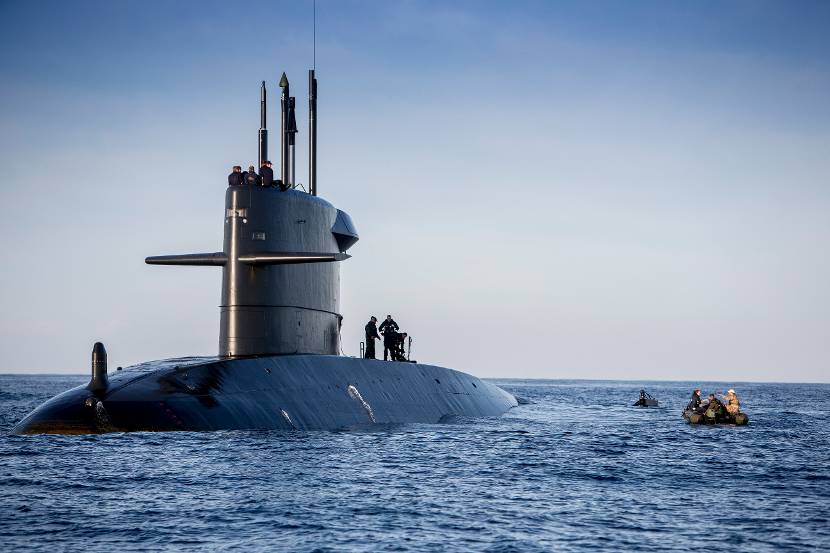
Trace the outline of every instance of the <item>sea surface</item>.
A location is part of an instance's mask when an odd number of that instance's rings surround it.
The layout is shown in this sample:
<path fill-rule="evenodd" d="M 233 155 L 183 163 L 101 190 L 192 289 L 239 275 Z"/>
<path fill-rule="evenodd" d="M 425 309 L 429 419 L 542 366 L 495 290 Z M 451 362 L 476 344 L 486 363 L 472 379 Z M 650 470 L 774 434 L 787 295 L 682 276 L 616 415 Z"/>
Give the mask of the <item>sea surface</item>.
<path fill-rule="evenodd" d="M 494 382 L 530 402 L 498 418 L 394 426 L 343 432 L 296 432 L 135 433 L 77 437 L 8 435 L 12 425 L 50 396 L 88 380 L 85 376 L 0 376 L 0 551 L 262 550 L 267 551 L 715 551 L 830 551 L 830 385 L 504 380 Z M 693 427 L 679 415 L 695 385 L 707 392 L 735 387 L 751 420 L 747 427 Z M 661 409 L 639 409 L 631 407 L 642 387 L 660 400 Z"/>

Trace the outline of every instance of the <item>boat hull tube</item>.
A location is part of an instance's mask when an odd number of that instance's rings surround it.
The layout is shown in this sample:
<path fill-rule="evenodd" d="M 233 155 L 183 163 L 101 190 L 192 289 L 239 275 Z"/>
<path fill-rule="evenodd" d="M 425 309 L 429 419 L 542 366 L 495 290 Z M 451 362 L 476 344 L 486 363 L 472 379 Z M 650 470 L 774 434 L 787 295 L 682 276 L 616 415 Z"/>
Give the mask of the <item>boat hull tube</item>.
<path fill-rule="evenodd" d="M 377 424 L 436 423 L 453 416 L 476 417 L 498 416 L 518 404 L 515 397 L 495 385 L 459 371 L 418 363 L 404 363 L 320 355 L 285 355 L 242 359 L 186 358 L 149 362 L 110 373 L 106 391 L 94 391 L 84 384 L 46 402 L 19 423 L 13 431 L 18 434 L 82 434 L 136 431 L 203 431 L 256 429 L 271 430 L 338 430 Z"/>
<path fill-rule="evenodd" d="M 739 426 L 748 424 L 749 420 L 748 416 L 744 413 L 740 412 L 733 415 L 725 411 L 716 414 L 708 410 L 703 413 L 688 409 L 685 409 L 682 415 L 687 422 L 694 425 L 703 424 L 722 424 L 735 425 Z"/>

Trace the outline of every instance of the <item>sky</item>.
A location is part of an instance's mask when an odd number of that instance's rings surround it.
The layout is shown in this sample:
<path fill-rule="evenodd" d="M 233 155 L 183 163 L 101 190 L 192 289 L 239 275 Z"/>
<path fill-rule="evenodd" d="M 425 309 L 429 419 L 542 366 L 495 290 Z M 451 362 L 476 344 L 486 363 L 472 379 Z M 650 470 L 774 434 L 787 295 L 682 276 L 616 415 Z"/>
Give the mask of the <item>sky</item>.
<path fill-rule="evenodd" d="M 316 68 L 319 84 L 318 193 L 352 216 L 361 237 L 342 266 L 343 353 L 357 356 L 366 319 L 390 313 L 414 337 L 412 358 L 485 377 L 830 382 L 830 3 L 818 1 L 470 2 L 317 1 Z M 105 342 L 111 366 L 185 355 L 213 355 L 217 352 L 221 269 L 206 267 L 149 267 L 145 256 L 221 250 L 225 179 L 231 165 L 255 163 L 260 80 L 269 82 L 271 122 L 276 121 L 279 76 L 286 71 L 298 100 L 298 181 L 306 183 L 306 73 L 314 61 L 311 1 L 0 1 L 0 199 L 4 213 L 0 221 L 0 372 L 87 373 L 93 341 Z"/>

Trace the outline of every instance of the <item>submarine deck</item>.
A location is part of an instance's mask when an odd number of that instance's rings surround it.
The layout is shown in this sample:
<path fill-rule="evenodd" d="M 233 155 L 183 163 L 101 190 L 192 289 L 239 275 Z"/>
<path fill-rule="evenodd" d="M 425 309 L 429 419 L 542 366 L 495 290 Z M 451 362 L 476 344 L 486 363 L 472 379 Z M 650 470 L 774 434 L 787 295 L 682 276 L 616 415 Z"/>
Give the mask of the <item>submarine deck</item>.
<path fill-rule="evenodd" d="M 369 424 L 434 423 L 448 416 L 498 416 L 517 405 L 516 399 L 500 388 L 463 372 L 427 364 L 394 362 L 336 356 L 300 354 L 243 358 L 191 357 L 148 362 L 110 373 L 108 389 L 97 394 L 82 386 L 68 391 L 47 402 L 18 424 L 15 433 L 96 433 L 100 432 L 247 429 L 339 429 Z"/>

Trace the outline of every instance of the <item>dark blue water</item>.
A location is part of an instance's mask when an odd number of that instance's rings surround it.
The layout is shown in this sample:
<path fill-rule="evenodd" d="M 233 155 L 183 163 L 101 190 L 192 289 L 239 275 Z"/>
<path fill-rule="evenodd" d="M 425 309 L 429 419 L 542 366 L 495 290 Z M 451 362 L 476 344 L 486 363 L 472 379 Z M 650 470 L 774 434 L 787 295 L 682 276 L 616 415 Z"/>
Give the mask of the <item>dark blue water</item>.
<path fill-rule="evenodd" d="M 434 425 L 410 425 L 349 432 L 282 432 L 144 433 L 75 437 L 19 437 L 7 435 L 12 425 L 41 402 L 60 391 L 85 381 L 85 377 L 0 376 L 0 550 L 122 551 L 139 549 L 333 551 L 486 551 L 697 550 L 709 547 L 739 551 L 830 550 L 830 385 L 734 384 L 751 419 L 748 427 L 690 427 L 678 414 L 695 384 L 568 381 L 497 381 L 506 389 L 532 401 L 497 419 L 453 421 Z M 630 407 L 643 386 L 667 407 L 646 411 Z M 728 386 L 701 383 L 704 391 L 722 391 Z"/>

